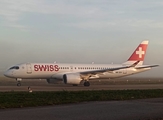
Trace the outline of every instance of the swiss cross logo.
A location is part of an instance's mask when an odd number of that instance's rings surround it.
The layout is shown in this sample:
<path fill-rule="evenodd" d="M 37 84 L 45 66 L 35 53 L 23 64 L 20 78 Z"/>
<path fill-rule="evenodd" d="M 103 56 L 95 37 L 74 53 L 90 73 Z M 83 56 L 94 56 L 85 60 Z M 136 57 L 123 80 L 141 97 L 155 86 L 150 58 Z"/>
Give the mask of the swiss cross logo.
<path fill-rule="evenodd" d="M 138 54 L 140 59 L 141 57 L 142 59 L 142 57 L 145 53 L 146 52 L 142 50 L 142 46 L 141 48 L 140 46 L 138 51 L 136 51 L 137 56 Z"/>
<path fill-rule="evenodd" d="M 147 45 L 142 44 L 141 43 L 130 57 L 128 60 L 131 61 L 139 61 L 137 60 L 142 61 L 143 61 L 146 53 L 147 47 Z"/>

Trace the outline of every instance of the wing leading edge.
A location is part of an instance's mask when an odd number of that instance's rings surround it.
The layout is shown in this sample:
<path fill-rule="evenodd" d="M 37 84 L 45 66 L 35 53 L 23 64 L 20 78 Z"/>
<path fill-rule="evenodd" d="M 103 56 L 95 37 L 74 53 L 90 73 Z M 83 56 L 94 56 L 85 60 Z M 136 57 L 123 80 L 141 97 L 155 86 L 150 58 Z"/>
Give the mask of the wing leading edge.
<path fill-rule="evenodd" d="M 108 72 L 109 73 L 113 73 L 113 71 L 118 70 L 129 68 L 134 67 L 141 61 L 137 61 L 131 65 L 127 66 L 119 67 L 107 69 L 100 70 L 88 71 L 80 72 L 80 74 L 82 78 L 85 77 L 87 78 L 92 76 L 93 75 L 102 74 Z"/>

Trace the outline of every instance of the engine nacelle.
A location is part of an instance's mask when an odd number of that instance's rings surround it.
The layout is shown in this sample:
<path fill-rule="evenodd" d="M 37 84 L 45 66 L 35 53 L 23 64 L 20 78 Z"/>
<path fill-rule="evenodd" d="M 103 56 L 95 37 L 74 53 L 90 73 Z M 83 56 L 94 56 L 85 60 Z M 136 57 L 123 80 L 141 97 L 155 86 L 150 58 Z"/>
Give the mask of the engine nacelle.
<path fill-rule="evenodd" d="M 70 73 L 66 74 L 63 75 L 63 80 L 65 84 L 80 84 L 81 80 L 82 80 L 80 76 L 80 74 Z"/>
<path fill-rule="evenodd" d="M 61 83 L 63 81 L 56 79 L 46 79 L 46 81 L 50 84 L 54 84 Z"/>

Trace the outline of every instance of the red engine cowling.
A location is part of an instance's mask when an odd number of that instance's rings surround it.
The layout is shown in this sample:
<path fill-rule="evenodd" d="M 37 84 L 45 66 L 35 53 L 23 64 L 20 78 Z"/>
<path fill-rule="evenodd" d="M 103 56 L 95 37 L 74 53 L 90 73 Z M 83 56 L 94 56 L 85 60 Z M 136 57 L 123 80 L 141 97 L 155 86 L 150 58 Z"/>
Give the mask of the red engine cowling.
<path fill-rule="evenodd" d="M 64 74 L 63 76 L 63 80 L 65 84 L 80 84 L 81 80 L 82 80 L 80 76 L 80 74 L 68 73 L 69 74 Z"/>

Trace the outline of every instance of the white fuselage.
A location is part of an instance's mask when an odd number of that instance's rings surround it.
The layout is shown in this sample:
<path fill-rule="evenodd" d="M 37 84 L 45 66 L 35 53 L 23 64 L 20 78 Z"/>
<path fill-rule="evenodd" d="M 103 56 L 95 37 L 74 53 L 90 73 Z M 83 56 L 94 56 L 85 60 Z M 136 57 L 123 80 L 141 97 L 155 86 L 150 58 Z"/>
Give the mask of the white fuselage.
<path fill-rule="evenodd" d="M 51 78 L 62 79 L 63 75 L 63 74 L 70 73 L 78 73 L 86 71 L 90 71 L 106 69 L 114 68 L 119 67 L 123 67 L 123 65 L 117 64 L 69 64 L 49 63 L 27 63 L 23 64 L 20 64 L 16 66 L 20 68 L 18 69 L 10 69 L 4 73 L 5 76 L 13 78 L 30 79 L 49 79 Z M 120 77 L 126 76 L 149 70 L 151 68 L 146 68 L 138 70 L 133 67 L 134 68 L 128 68 L 124 69 L 116 70 L 112 72 L 107 72 L 96 75 L 90 77 L 90 79 L 98 79 L 96 78 L 104 79 L 108 79 Z"/>

